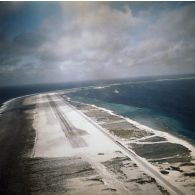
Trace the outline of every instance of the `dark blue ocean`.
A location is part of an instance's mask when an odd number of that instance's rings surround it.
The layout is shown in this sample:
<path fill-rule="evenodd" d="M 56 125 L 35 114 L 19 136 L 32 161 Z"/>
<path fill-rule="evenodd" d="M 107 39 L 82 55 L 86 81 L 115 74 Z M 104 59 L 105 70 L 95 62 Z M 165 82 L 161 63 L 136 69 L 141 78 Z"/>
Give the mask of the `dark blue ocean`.
<path fill-rule="evenodd" d="M 84 90 L 71 94 L 71 99 L 91 104 L 109 109 L 120 115 L 131 118 L 136 121 L 149 127 L 168 132 L 179 137 L 188 141 L 195 145 L 195 79 L 177 80 L 170 80 L 156 81 L 156 79 L 148 82 L 139 81 L 135 82 L 102 88 L 94 89 Z"/>
<path fill-rule="evenodd" d="M 1 87 L 0 85 L 0 107 L 2 103 L 13 98 L 26 95 L 37 93 L 53 91 L 57 90 L 68 89 L 78 87 L 82 87 L 92 85 L 102 84 L 102 81 L 88 81 L 86 82 L 79 82 L 65 83 L 39 84 L 29 85 L 11 86 L 5 86 Z"/>

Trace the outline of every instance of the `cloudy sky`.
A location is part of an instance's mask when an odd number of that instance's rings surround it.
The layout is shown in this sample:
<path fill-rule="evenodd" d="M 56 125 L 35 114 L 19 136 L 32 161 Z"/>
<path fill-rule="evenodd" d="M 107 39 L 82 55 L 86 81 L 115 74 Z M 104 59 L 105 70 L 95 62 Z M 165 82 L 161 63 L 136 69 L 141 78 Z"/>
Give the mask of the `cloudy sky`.
<path fill-rule="evenodd" d="M 58 82 L 120 78 L 126 78 L 139 76 L 188 73 L 195 73 L 195 3 L 173 2 L 98 2 L 77 2 L 73 3 L 67 2 L 0 2 L 0 85 Z"/>

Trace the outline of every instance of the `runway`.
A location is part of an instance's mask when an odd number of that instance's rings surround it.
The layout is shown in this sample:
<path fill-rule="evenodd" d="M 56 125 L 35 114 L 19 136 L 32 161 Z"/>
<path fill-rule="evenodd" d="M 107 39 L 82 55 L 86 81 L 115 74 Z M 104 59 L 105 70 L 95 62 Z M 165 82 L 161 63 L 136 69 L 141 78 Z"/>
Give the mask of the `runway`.
<path fill-rule="evenodd" d="M 42 97 L 43 102 L 47 101 L 50 106 L 50 111 L 52 110 L 54 115 L 60 126 L 63 133 L 64 139 L 64 143 L 60 146 L 66 148 L 59 156 L 65 156 L 79 154 L 84 154 L 93 155 L 94 152 L 98 152 L 105 153 L 111 151 L 119 150 L 126 155 L 132 160 L 138 164 L 145 172 L 153 177 L 162 185 L 167 189 L 174 194 L 185 194 L 181 190 L 176 187 L 166 180 L 159 171 L 154 168 L 151 164 L 137 155 L 132 151 L 124 146 L 107 133 L 98 125 L 93 121 L 83 114 L 81 113 L 71 105 L 62 97 L 58 94 L 50 94 Z M 51 155 L 47 148 L 43 156 L 55 156 L 58 154 L 57 150 L 56 153 Z M 53 145 L 52 150 L 56 148 L 59 143 L 55 142 L 57 143 L 57 145 Z M 39 152 L 35 153 L 35 156 L 40 156 Z M 38 147 L 37 151 L 42 151 L 42 149 Z M 103 148 L 101 143 L 104 143 Z"/>

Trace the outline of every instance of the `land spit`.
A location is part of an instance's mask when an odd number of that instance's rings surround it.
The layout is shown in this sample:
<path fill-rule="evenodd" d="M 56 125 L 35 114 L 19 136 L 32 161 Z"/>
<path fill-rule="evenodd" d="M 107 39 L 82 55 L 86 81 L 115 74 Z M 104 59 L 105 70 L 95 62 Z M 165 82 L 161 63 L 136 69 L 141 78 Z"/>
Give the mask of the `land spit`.
<path fill-rule="evenodd" d="M 168 141 L 165 137 L 157 135 L 151 131 L 140 129 L 122 117 L 113 114 L 103 109 L 81 103 L 68 101 L 70 99 L 61 92 L 59 93 L 48 93 L 19 98 L 9 102 L 2 113 L 0 120 L 0 131 L 1 135 L 0 144 L 2 149 L 0 159 L 0 194 L 67 194 L 74 195 L 81 194 L 85 195 L 90 194 L 116 194 L 120 195 L 131 194 L 175 194 L 164 186 L 142 168 L 132 159 L 127 156 L 122 148 L 108 137 L 111 136 L 126 147 L 134 151 L 140 156 L 145 158 L 147 162 L 153 164 L 157 171 L 170 181 L 175 183 L 180 190 L 187 194 L 193 194 L 195 189 L 194 182 L 194 161 L 189 149 L 182 145 Z M 110 136 L 106 136 L 94 124 L 100 126 Z"/>

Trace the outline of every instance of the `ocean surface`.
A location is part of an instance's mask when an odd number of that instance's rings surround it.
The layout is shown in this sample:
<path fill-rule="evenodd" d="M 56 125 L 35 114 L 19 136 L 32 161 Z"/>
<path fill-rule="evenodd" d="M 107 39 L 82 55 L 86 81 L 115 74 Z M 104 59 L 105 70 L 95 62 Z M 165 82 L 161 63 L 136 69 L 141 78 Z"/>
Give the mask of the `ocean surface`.
<path fill-rule="evenodd" d="M 186 140 L 195 146 L 195 78 L 190 79 L 175 79 L 171 80 L 161 79 L 163 80 L 138 81 L 127 83 L 122 83 L 119 85 L 112 85 L 108 87 L 103 86 L 98 88 L 83 90 L 70 94 L 70 97 L 74 100 L 91 104 L 105 108 L 113 111 L 117 114 L 127 117 L 149 127 L 170 133 L 176 136 Z"/>
<path fill-rule="evenodd" d="M 89 81 L 87 82 L 83 82 L 65 83 L 45 84 L 24 85 L 18 86 L 8 86 L 0 87 L 0 106 L 6 101 L 11 99 L 14 98 L 21 96 L 38 93 L 45 92 L 53 91 L 57 90 L 68 89 L 78 87 L 82 87 L 92 85 L 96 85 L 101 83 L 103 82 L 97 81 Z"/>
<path fill-rule="evenodd" d="M 130 118 L 140 123 L 155 129 L 165 131 L 184 139 L 195 145 L 195 77 L 187 79 L 182 79 L 174 78 L 170 80 L 165 77 L 161 78 L 156 77 L 154 78 L 147 78 L 127 80 L 97 81 L 74 83 L 67 83 L 31 85 L 6 87 L 0 87 L 0 105 L 7 100 L 20 96 L 43 92 L 89 86 L 96 86 L 89 89 L 83 89 L 77 92 L 69 94 L 72 99 L 78 101 L 96 105 L 113 111 L 117 114 Z M 109 85 L 112 83 L 117 83 L 114 85 Z"/>

